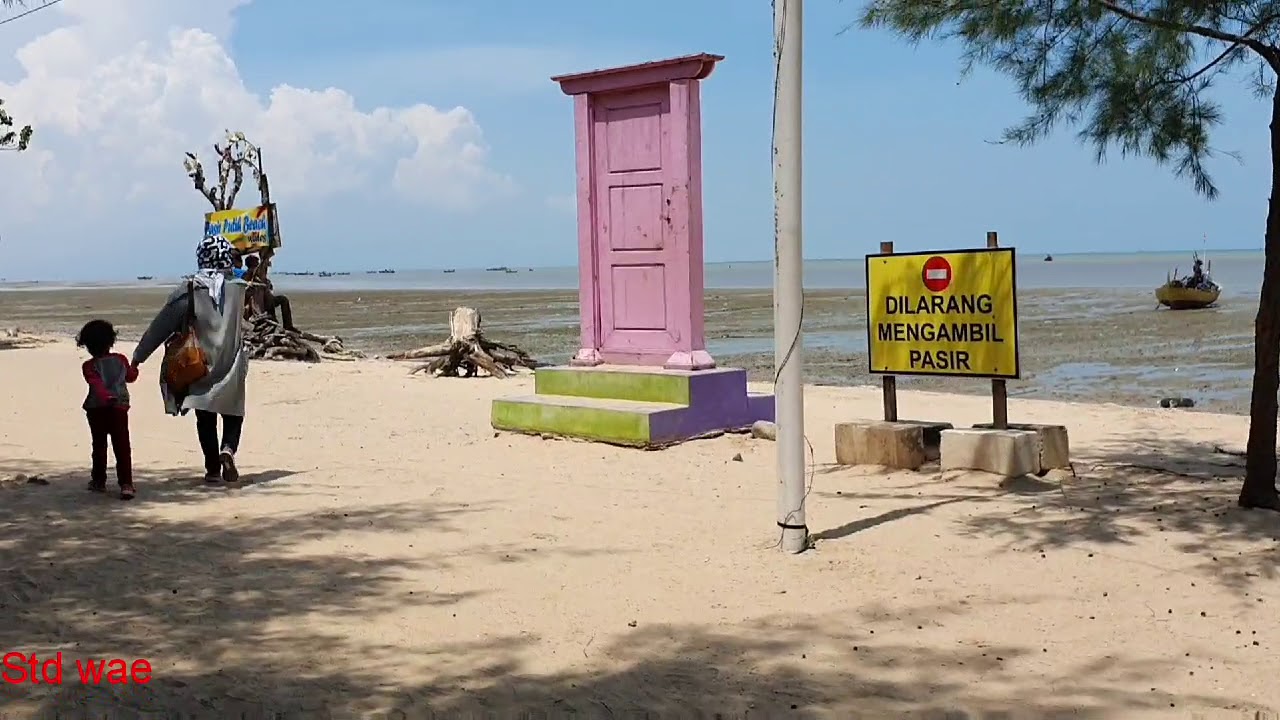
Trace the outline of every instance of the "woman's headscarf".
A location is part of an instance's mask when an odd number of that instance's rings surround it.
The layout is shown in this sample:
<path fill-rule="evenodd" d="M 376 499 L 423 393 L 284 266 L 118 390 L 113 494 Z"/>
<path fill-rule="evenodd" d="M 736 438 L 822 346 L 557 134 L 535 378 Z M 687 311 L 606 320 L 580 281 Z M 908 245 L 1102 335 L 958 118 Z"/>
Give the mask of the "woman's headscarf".
<path fill-rule="evenodd" d="M 225 278 L 232 269 L 235 251 L 231 244 L 219 236 L 205 236 L 197 247 L 196 255 L 198 271 L 193 278 L 206 288 L 217 307 L 221 307 Z"/>

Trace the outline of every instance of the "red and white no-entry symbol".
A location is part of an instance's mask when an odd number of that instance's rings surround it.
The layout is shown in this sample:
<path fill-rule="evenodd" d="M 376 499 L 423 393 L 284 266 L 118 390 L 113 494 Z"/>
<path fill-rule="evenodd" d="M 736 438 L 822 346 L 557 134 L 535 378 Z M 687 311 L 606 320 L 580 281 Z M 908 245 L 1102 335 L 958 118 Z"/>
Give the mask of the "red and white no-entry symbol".
<path fill-rule="evenodd" d="M 952 280 L 952 267 L 946 259 L 940 256 L 933 256 L 924 263 L 922 273 L 923 283 L 927 289 L 933 292 L 942 292 L 948 288 Z"/>

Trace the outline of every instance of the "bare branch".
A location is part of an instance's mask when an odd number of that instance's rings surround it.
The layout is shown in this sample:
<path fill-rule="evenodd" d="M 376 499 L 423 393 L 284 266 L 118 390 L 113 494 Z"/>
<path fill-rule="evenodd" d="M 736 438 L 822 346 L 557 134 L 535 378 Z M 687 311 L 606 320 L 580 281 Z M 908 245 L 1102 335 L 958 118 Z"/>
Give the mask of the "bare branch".
<path fill-rule="evenodd" d="M 229 178 L 230 167 L 229 146 L 226 149 L 216 144 L 213 147 L 218 159 L 217 165 L 218 171 L 218 184 L 219 200 L 224 209 L 229 209 L 230 207 L 227 203 L 227 185 Z"/>
<path fill-rule="evenodd" d="M 218 196 L 214 189 L 207 187 L 203 165 L 193 153 L 188 152 L 184 161 L 184 167 L 195 188 L 213 207 L 215 211 L 224 209 L 219 206 Z"/>
<path fill-rule="evenodd" d="M 246 167 L 261 188 L 265 187 L 265 177 L 261 171 L 258 149 L 240 132 L 227 131 L 224 141 L 213 145 L 213 149 L 217 158 L 217 180 L 215 185 L 209 187 L 203 165 L 194 153 L 186 153 L 184 167 L 196 190 L 209 201 L 215 210 L 226 210 L 232 208 L 243 185 Z"/>
<path fill-rule="evenodd" d="M 242 186 L 244 177 L 243 163 L 238 163 L 234 165 L 232 173 L 233 177 L 233 184 L 228 194 L 227 203 L 228 207 L 233 207 L 237 196 Z"/>

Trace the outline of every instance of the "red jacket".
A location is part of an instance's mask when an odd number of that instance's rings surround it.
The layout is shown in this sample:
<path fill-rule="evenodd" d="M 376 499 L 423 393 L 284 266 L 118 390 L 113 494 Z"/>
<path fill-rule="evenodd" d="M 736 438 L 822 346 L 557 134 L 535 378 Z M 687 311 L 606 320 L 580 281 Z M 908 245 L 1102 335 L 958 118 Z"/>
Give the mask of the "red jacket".
<path fill-rule="evenodd" d="M 129 408 L 130 400 L 127 384 L 135 381 L 138 376 L 137 369 L 131 366 L 127 357 L 117 353 L 112 353 L 107 355 L 87 360 L 82 366 L 83 375 L 90 389 L 82 407 L 87 410 L 96 408 L 113 407 Z"/>

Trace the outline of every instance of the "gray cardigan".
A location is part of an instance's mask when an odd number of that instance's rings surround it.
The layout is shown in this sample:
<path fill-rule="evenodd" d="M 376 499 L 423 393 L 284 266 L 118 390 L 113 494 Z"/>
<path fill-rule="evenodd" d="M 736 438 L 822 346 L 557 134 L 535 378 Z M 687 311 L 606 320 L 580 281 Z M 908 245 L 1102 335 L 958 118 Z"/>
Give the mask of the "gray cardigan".
<path fill-rule="evenodd" d="M 199 344 L 207 356 L 210 367 L 207 375 L 192 386 L 185 397 L 175 397 L 163 379 L 165 375 L 163 361 L 160 374 L 160 384 L 166 412 L 172 415 L 184 414 L 189 410 L 200 410 L 235 416 L 244 416 L 248 361 L 243 342 L 243 314 L 246 285 L 243 281 L 228 278 L 223 285 L 223 309 L 219 311 L 208 291 L 197 281 L 194 287 L 195 327 Z M 133 354 L 134 365 L 143 364 L 172 334 L 183 329 L 187 310 L 187 284 L 185 280 L 169 297 L 140 340 Z"/>

